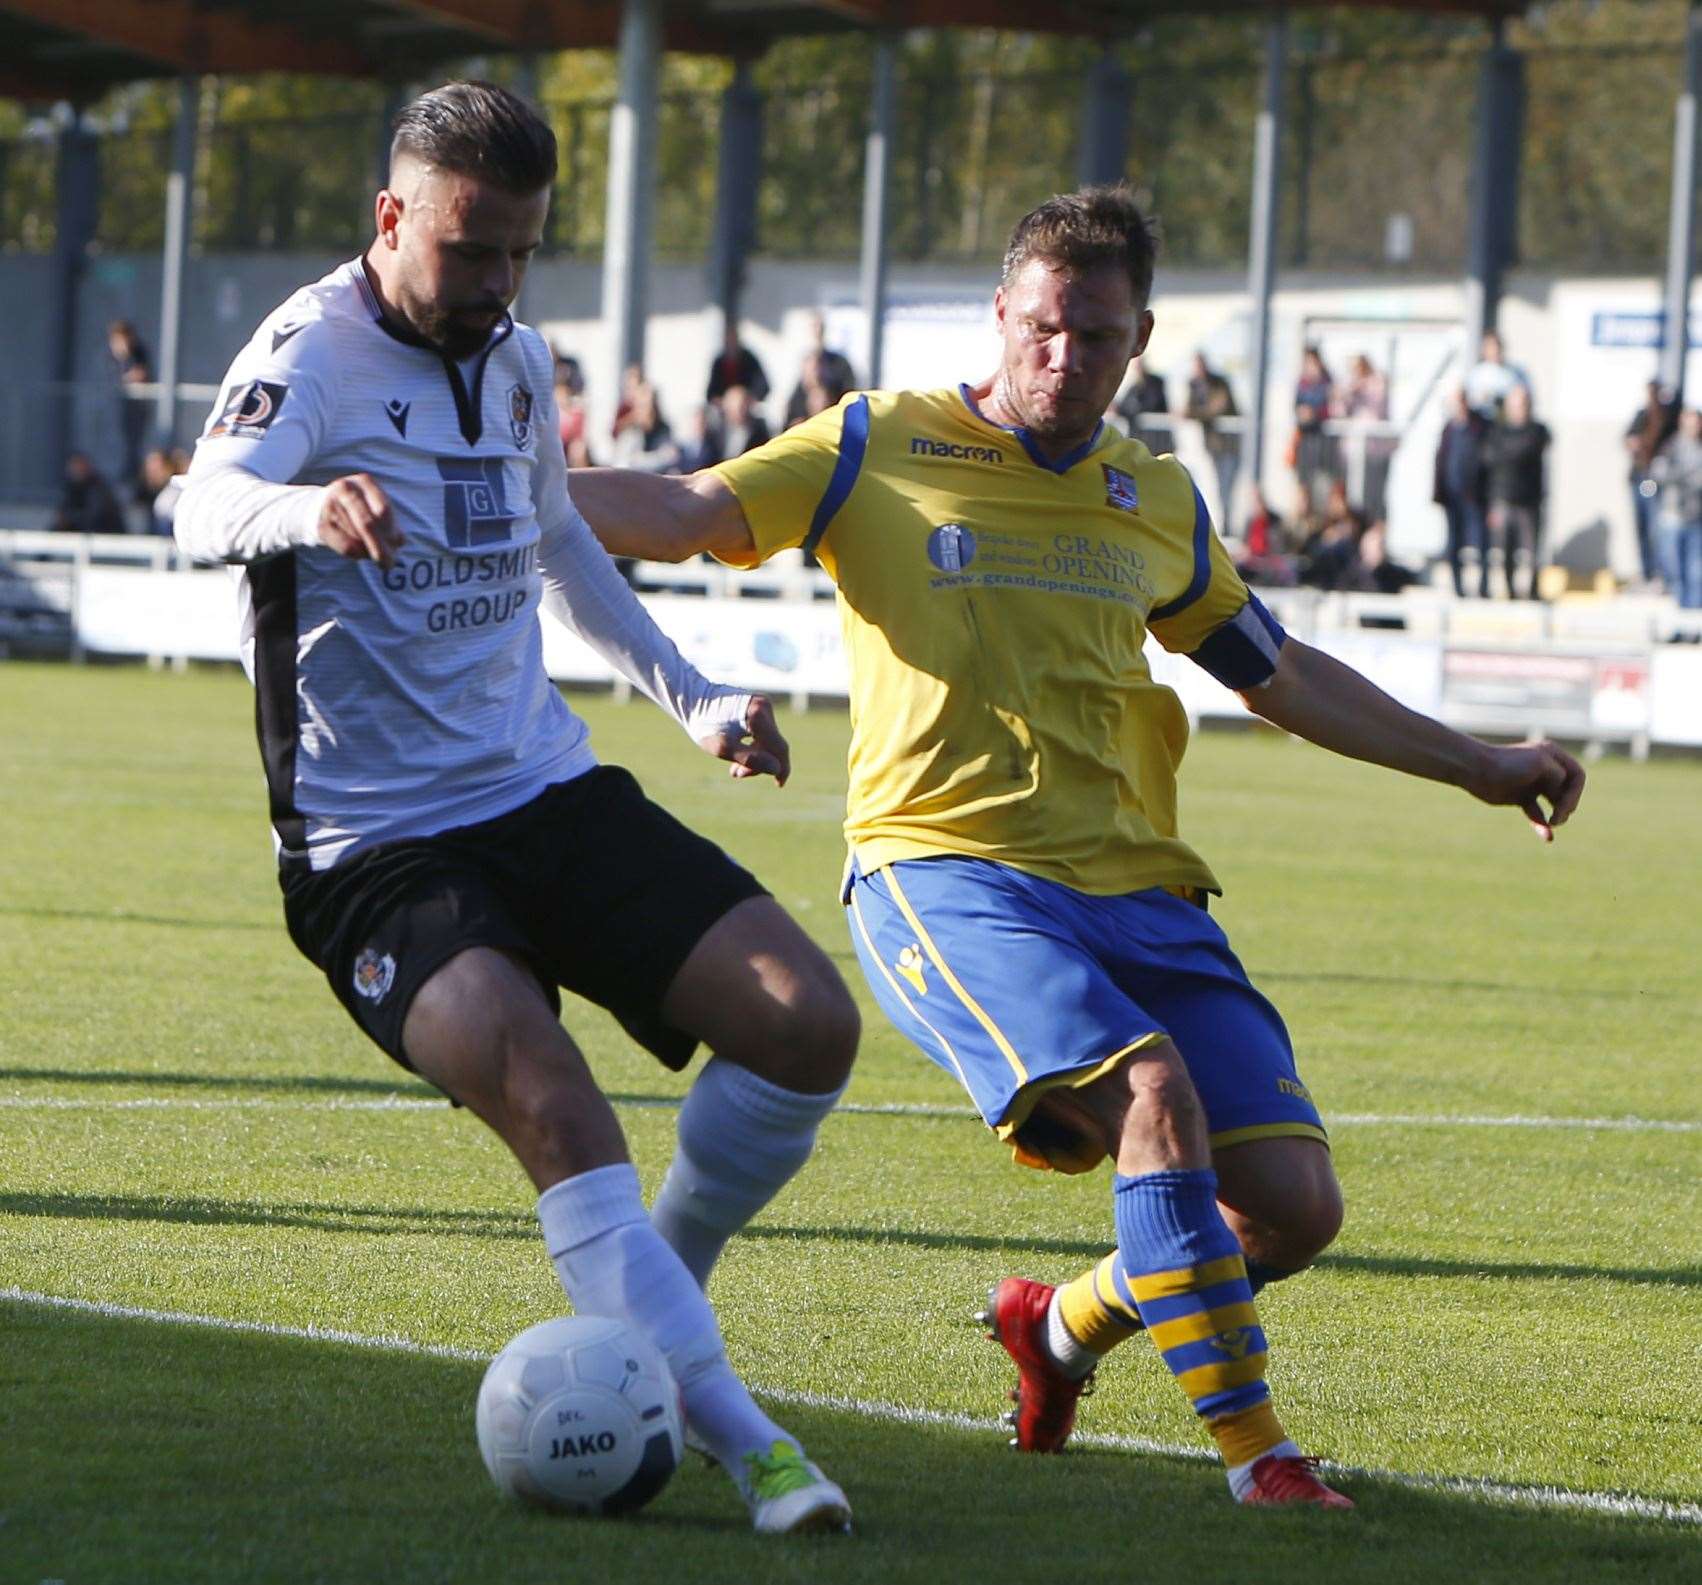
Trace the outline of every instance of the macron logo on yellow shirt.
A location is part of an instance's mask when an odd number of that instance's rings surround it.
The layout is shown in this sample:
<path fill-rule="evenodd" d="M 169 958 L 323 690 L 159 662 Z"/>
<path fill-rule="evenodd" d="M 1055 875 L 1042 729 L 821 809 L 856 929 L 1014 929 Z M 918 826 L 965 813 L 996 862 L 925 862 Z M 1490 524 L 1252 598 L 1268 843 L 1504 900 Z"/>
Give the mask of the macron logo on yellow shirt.
<path fill-rule="evenodd" d="M 921 436 L 913 436 L 910 441 L 910 455 L 916 456 L 962 460 L 974 462 L 1000 464 L 1005 461 L 1005 454 L 997 448 L 984 445 L 971 445 L 941 441 Z"/>

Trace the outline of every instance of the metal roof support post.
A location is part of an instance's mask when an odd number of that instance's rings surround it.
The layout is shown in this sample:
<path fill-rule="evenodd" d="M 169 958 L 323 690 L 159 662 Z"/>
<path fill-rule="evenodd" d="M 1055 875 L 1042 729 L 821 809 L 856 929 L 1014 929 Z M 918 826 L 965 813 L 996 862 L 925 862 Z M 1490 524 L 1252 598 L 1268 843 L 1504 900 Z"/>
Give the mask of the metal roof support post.
<path fill-rule="evenodd" d="M 1659 372 L 1661 384 L 1671 389 L 1676 399 L 1683 400 L 1688 343 L 1688 305 L 1695 266 L 1698 150 L 1698 100 L 1702 95 L 1702 0 L 1692 0 L 1687 19 L 1684 79 L 1676 105 L 1673 168 L 1663 338 Z"/>
<path fill-rule="evenodd" d="M 1133 81 L 1110 47 L 1106 47 L 1087 71 L 1077 154 L 1077 182 L 1083 186 L 1117 182 L 1126 176 L 1129 152 Z"/>
<path fill-rule="evenodd" d="M 716 202 L 709 272 L 710 295 L 722 310 L 724 324 L 737 325 L 747 260 L 757 238 L 757 198 L 762 162 L 763 99 L 754 82 L 751 61 L 743 58 L 736 61 L 734 77 L 722 95 L 717 171 Z"/>
<path fill-rule="evenodd" d="M 1477 132 L 1472 175 L 1465 308 L 1465 359 L 1467 366 L 1476 360 L 1483 336 L 1496 327 L 1504 270 L 1516 258 L 1518 186 L 1524 103 L 1523 57 L 1505 43 L 1505 23 L 1498 18 L 1481 66 L 1477 115 Z"/>
<path fill-rule="evenodd" d="M 69 120 L 59 128 L 56 140 L 56 226 L 51 290 L 52 300 L 51 378 L 55 384 L 46 454 L 55 473 L 40 483 L 56 485 L 62 475 L 65 458 L 73 446 L 75 356 L 82 281 L 98 218 L 99 174 L 99 145 L 78 111 L 73 111 Z"/>
<path fill-rule="evenodd" d="M 601 318 L 614 339 L 605 389 L 611 414 L 619 392 L 621 371 L 630 364 L 643 365 L 654 201 L 656 135 L 662 43 L 662 0 L 624 0 L 619 45 L 617 98 L 611 115 Z"/>
<path fill-rule="evenodd" d="M 1271 300 L 1274 287 L 1279 209 L 1279 187 L 1288 37 L 1287 10 L 1277 11 L 1266 31 L 1264 97 L 1256 122 L 1249 257 L 1249 289 L 1252 305 L 1248 420 L 1243 432 L 1242 475 L 1256 486 L 1262 485 L 1270 351 Z M 1228 532 L 1229 522 L 1218 526 Z"/>
<path fill-rule="evenodd" d="M 167 180 L 160 319 L 159 391 L 156 408 L 156 428 L 162 443 L 169 446 L 176 442 L 177 394 L 181 365 L 184 282 L 190 246 L 199 110 L 200 83 L 197 77 L 187 74 L 180 79 L 178 120 L 174 131 L 173 168 Z"/>
<path fill-rule="evenodd" d="M 891 158 L 896 131 L 897 93 L 897 36 L 887 31 L 878 36 L 875 52 L 870 124 L 866 144 L 861 249 L 860 298 L 866 321 L 866 338 L 862 361 L 868 388 L 878 388 L 882 377 L 882 346 L 887 290 L 887 239 L 891 177 Z"/>
<path fill-rule="evenodd" d="M 512 91 L 543 116 L 547 122 L 548 117 L 540 103 L 540 59 L 536 50 L 523 50 L 514 57 Z M 524 323 L 533 323 L 535 313 L 529 289 L 531 277 L 523 276 L 511 308 L 513 318 Z M 547 214 L 544 237 L 548 235 Z"/>

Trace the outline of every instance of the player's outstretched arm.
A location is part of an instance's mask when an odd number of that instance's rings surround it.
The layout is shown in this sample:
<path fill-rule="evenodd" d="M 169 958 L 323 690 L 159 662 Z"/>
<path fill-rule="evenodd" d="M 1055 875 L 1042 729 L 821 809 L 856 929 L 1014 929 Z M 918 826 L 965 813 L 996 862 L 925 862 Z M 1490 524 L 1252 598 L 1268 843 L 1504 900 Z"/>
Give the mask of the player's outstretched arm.
<path fill-rule="evenodd" d="M 1547 740 L 1499 747 L 1470 737 L 1405 707 L 1353 669 L 1291 636 L 1282 645 L 1275 674 L 1263 685 L 1240 694 L 1249 709 L 1272 724 L 1343 755 L 1461 787 L 1486 803 L 1519 807 L 1543 841 L 1553 841 L 1553 829 L 1565 823 L 1581 799 L 1586 773 L 1573 756 Z"/>
<path fill-rule="evenodd" d="M 755 547 L 747 520 L 736 495 L 718 476 L 705 472 L 685 477 L 647 474 L 633 470 L 592 468 L 573 470 L 568 477 L 571 499 L 611 555 L 678 563 L 704 552 L 736 560 L 748 559 Z"/>

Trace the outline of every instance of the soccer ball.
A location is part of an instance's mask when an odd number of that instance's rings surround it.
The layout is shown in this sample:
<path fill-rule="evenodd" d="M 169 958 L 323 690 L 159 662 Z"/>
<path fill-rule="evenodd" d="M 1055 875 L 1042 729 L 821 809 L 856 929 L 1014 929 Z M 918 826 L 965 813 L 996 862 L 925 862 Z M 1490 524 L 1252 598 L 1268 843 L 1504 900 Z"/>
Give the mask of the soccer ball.
<path fill-rule="evenodd" d="M 661 1354 L 624 1322 L 606 1317 L 575 1316 L 550 1319 L 519 1333 L 492 1361 L 481 1384 L 476 1407 L 477 1439 L 486 1468 L 500 1491 L 522 1500 L 564 1512 L 599 1514 L 629 1513 L 653 1498 L 667 1484 L 682 1456 L 684 1423 L 679 1390 Z"/>

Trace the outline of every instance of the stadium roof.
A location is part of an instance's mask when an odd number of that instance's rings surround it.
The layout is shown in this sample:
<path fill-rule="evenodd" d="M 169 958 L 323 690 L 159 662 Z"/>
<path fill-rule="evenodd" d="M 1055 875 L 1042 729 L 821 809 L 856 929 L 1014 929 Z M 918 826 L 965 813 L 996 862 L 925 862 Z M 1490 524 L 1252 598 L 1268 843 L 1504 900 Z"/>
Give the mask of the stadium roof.
<path fill-rule="evenodd" d="M 123 82 L 188 73 L 244 74 L 276 71 L 403 79 L 446 59 L 495 52 L 611 47 L 618 41 L 621 0 L 0 0 L 0 95 L 27 100 L 88 100 Z M 1280 9 L 1279 0 L 1058 0 L 1042 10 L 1028 0 L 664 0 L 666 47 L 694 53 L 746 54 L 784 35 L 856 28 L 975 27 L 1112 37 L 1166 15 L 1200 10 L 1257 12 Z M 1525 10 L 1524 0 L 1349 0 L 1376 9 L 1510 16 Z"/>

